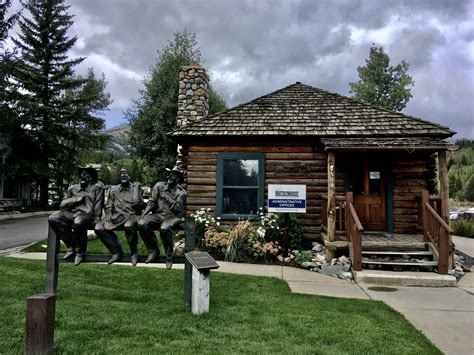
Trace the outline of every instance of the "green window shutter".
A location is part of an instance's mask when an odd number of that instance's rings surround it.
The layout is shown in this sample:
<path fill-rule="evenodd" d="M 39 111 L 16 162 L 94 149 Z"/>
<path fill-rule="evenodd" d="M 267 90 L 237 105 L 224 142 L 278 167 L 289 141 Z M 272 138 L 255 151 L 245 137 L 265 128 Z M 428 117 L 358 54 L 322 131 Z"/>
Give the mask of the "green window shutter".
<path fill-rule="evenodd" d="M 261 153 L 222 153 L 218 155 L 217 166 L 216 205 L 216 215 L 224 219 L 230 220 L 254 218 L 258 216 L 259 209 L 264 207 L 265 179 L 265 154 Z M 257 169 L 257 175 L 253 174 L 255 166 Z"/>

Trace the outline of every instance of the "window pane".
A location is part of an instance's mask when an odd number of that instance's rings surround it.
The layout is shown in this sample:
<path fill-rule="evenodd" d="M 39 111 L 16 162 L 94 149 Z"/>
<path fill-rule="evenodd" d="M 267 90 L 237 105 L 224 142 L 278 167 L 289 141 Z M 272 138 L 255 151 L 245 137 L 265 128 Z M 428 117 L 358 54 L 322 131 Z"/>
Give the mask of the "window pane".
<path fill-rule="evenodd" d="M 369 195 L 372 196 L 380 196 L 381 188 L 380 171 L 370 171 L 369 174 Z"/>
<path fill-rule="evenodd" d="M 223 188 L 222 211 L 223 214 L 257 214 L 258 208 L 258 188 L 243 189 L 239 189 Z"/>
<path fill-rule="evenodd" d="M 258 186 L 258 160 L 229 159 L 225 159 L 223 162 L 223 186 Z"/>
<path fill-rule="evenodd" d="M 353 172 L 352 181 L 351 192 L 352 190 L 355 196 L 360 196 L 364 195 L 364 177 L 363 170 L 359 169 L 355 169 Z"/>

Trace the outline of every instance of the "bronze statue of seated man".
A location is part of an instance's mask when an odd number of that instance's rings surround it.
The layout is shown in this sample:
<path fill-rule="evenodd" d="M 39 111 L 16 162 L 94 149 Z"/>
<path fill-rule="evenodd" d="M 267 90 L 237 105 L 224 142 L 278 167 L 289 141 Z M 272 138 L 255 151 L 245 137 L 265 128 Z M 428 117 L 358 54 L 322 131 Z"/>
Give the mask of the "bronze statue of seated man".
<path fill-rule="evenodd" d="M 173 261 L 172 257 L 173 253 L 173 249 L 172 230 L 178 229 L 182 228 L 187 193 L 179 184 L 183 179 L 183 173 L 176 166 L 172 169 L 166 169 L 169 173 L 168 180 L 156 183 L 153 189 L 152 194 L 142 215 L 138 221 L 138 228 L 142 239 L 148 249 L 149 253 L 145 263 L 153 262 L 159 254 L 159 249 L 156 236 L 153 230 L 159 230 L 160 236 L 165 250 L 167 270 L 171 268 Z"/>
<path fill-rule="evenodd" d="M 72 185 L 68 188 L 67 196 L 60 202 L 60 210 L 52 214 L 48 220 L 51 227 L 62 241 L 66 244 L 67 248 L 64 259 L 72 258 L 75 254 L 77 247 L 77 254 L 74 262 L 77 267 L 85 258 L 87 249 L 87 229 L 94 229 L 96 223 L 100 221 L 104 200 L 104 185 L 98 180 L 98 173 L 94 168 L 85 168 L 80 168 L 80 183 Z"/>
<path fill-rule="evenodd" d="M 134 267 L 138 261 L 137 243 L 138 245 L 138 226 L 137 221 L 143 209 L 143 190 L 138 182 L 132 183 L 128 172 L 124 167 L 120 172 L 120 184 L 111 187 L 107 201 L 104 208 L 105 214 L 105 220 L 96 224 L 95 228 L 95 232 L 100 239 L 112 254 L 109 264 L 120 261 L 123 255 L 123 251 L 121 246 L 114 231 L 120 228 L 124 229 L 131 255 L 131 262 Z"/>

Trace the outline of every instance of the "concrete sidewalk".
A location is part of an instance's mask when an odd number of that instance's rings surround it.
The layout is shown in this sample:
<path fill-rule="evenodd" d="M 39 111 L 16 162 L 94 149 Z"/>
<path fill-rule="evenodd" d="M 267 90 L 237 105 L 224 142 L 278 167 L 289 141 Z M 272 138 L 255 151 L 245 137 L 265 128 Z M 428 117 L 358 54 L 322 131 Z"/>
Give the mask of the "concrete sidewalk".
<path fill-rule="evenodd" d="M 16 219 L 24 219 L 34 217 L 48 216 L 55 212 L 56 211 L 40 211 L 36 212 L 17 213 L 1 214 L 0 217 L 0 221 L 6 221 Z"/>
<path fill-rule="evenodd" d="M 467 291 L 461 287 L 378 287 L 372 284 L 357 284 L 306 270 L 284 266 L 234 263 L 218 261 L 220 268 L 212 271 L 236 274 L 272 277 L 278 278 L 287 282 L 292 292 L 297 293 L 344 298 L 350 298 L 382 301 L 400 313 L 418 329 L 423 332 L 444 354 L 474 354 L 474 339 L 473 335 L 474 323 L 474 295 L 468 292 L 470 285 Z M 45 253 L 23 253 L 14 251 L 7 256 L 28 259 L 45 260 Z M 152 267 L 165 268 L 164 264 L 141 264 L 137 267 Z M 173 269 L 184 269 L 184 264 L 174 264 Z M 119 265 L 131 265 L 127 263 L 115 263 Z M 461 281 L 468 276 L 473 276 L 469 272 Z M 472 285 L 472 277 L 470 281 Z"/>

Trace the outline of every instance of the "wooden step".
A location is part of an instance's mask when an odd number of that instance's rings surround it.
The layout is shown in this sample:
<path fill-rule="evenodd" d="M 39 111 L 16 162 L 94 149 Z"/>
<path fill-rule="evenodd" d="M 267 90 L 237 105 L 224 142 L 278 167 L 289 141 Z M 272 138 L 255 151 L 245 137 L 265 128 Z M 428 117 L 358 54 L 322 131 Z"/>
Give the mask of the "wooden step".
<path fill-rule="evenodd" d="M 421 256 L 433 256 L 432 252 L 427 250 L 419 251 L 370 251 L 363 250 L 365 251 L 361 251 L 362 255 L 400 255 Z"/>
<path fill-rule="evenodd" d="M 381 242 L 366 242 L 362 241 L 362 249 L 365 251 L 408 251 L 406 250 L 415 251 L 421 251 L 428 250 L 428 244 L 430 243 L 422 242 L 401 243 Z"/>
<path fill-rule="evenodd" d="M 422 261 L 418 262 L 392 261 L 370 261 L 362 260 L 362 264 L 382 265 L 391 266 L 426 266 L 433 267 L 438 265 L 439 264 L 435 261 Z"/>

